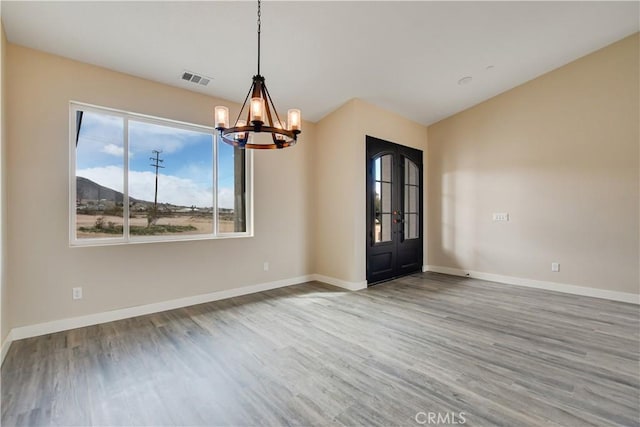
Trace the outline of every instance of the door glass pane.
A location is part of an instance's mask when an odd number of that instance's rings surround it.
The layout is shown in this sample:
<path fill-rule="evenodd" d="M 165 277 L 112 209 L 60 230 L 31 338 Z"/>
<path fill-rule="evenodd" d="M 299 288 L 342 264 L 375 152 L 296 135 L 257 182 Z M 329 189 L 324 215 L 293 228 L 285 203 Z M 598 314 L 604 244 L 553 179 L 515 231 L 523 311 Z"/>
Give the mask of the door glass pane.
<path fill-rule="evenodd" d="M 410 214 L 405 213 L 404 216 L 403 221 L 404 219 L 403 227 L 404 239 L 408 239 L 409 237 L 409 228 L 411 227 L 411 223 L 410 225 L 412 219 Z"/>
<path fill-rule="evenodd" d="M 391 239 L 391 214 L 382 214 L 381 231 L 381 237 L 380 241 L 383 242 L 390 241 Z"/>
<path fill-rule="evenodd" d="M 402 181 L 406 184 L 409 184 L 409 170 L 408 159 L 405 158 L 404 161 L 404 181 Z"/>
<path fill-rule="evenodd" d="M 419 183 L 419 170 L 416 164 L 407 158 L 404 158 L 404 162 L 405 176 L 404 183 L 407 185 L 413 185 L 417 186 Z"/>
<path fill-rule="evenodd" d="M 385 155 L 380 158 L 381 160 L 381 180 L 384 181 L 391 182 L 392 164 L 391 166 L 392 156 L 390 155 Z"/>
<path fill-rule="evenodd" d="M 410 186 L 406 185 L 404 187 L 404 207 L 403 205 L 404 212 L 409 212 L 409 190 Z"/>
<path fill-rule="evenodd" d="M 124 150 L 123 136 L 124 130 L 124 120 L 120 117 L 85 111 L 78 111 L 76 119 L 77 128 L 76 153 L 76 238 L 81 239 L 104 238 L 123 238 L 123 230 Z"/>
<path fill-rule="evenodd" d="M 374 203 L 374 242 L 383 242 L 391 240 L 392 230 L 392 218 L 391 214 L 392 206 L 392 197 L 391 193 L 392 183 L 392 156 L 388 154 L 374 159 L 375 198 Z"/>
<path fill-rule="evenodd" d="M 384 213 L 391 213 L 391 183 L 381 183 L 381 211 Z"/>
<path fill-rule="evenodd" d="M 416 164 L 405 157 L 404 162 L 404 190 L 403 192 L 404 222 L 403 226 L 405 239 L 414 239 L 419 237 L 419 220 L 420 208 L 419 203 L 420 199 L 419 194 L 420 189 L 419 184 L 419 170 Z"/>
<path fill-rule="evenodd" d="M 410 160 L 405 157 L 405 183 L 412 185 L 418 185 L 419 177 L 419 171 L 417 165 Z"/>
<path fill-rule="evenodd" d="M 419 214 L 408 214 L 409 219 L 408 223 L 405 228 L 405 234 L 407 239 L 414 239 L 419 237 Z"/>
<path fill-rule="evenodd" d="M 416 186 L 407 186 L 408 193 L 409 207 L 407 211 L 410 213 L 417 213 L 418 211 L 418 187 Z"/>

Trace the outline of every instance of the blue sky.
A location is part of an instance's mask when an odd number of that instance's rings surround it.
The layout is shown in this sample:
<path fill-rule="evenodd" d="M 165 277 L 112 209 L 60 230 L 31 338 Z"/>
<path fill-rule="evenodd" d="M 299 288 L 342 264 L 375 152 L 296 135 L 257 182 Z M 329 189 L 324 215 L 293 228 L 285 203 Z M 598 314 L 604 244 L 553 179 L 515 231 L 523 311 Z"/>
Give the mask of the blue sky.
<path fill-rule="evenodd" d="M 212 135 L 129 119 L 129 191 L 131 197 L 152 201 L 154 197 L 155 177 L 155 170 L 151 165 L 152 150 L 161 150 L 160 158 L 164 160 L 161 164 L 164 168 L 159 171 L 158 201 L 187 206 L 212 207 L 212 182 L 213 155 Z M 124 145 L 123 140 L 123 118 L 90 112 L 84 112 L 83 119 L 77 150 L 76 165 L 77 175 L 90 179 L 102 185 L 123 192 Z M 218 148 L 219 152 L 218 198 L 220 207 L 232 208 L 234 179 L 233 164 L 233 147 L 221 143 Z"/>

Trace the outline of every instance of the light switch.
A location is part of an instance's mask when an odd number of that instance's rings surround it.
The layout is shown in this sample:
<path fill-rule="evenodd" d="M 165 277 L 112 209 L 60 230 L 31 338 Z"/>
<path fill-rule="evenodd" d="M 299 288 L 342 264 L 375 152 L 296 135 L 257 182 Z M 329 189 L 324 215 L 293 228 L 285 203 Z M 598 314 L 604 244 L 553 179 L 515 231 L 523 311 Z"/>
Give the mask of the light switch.
<path fill-rule="evenodd" d="M 493 221 L 509 221 L 509 214 L 507 213 L 493 213 Z"/>

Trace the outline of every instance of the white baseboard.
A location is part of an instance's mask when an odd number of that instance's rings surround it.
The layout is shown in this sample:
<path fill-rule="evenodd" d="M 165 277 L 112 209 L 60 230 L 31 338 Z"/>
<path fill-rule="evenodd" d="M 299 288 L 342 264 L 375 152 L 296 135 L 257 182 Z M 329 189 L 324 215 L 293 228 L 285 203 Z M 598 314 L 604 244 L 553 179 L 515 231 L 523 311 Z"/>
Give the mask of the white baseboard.
<path fill-rule="evenodd" d="M 0 353 L 0 366 L 1 366 L 5 359 L 7 353 L 13 340 L 13 332 L 11 329 L 7 335 L 5 339 L 2 343 Z"/>
<path fill-rule="evenodd" d="M 549 290 L 571 294 L 605 299 L 636 304 L 640 304 L 640 295 L 636 294 L 595 288 L 585 287 L 567 284 L 529 279 L 460 269 L 455 268 L 427 265 L 423 265 L 423 272 L 429 271 L 434 272 L 458 276 L 467 277 L 513 285 Z"/>
<path fill-rule="evenodd" d="M 313 280 L 312 274 L 298 277 L 248 286 L 209 293 L 155 303 L 131 307 L 71 318 L 14 328 L 11 330 L 13 340 L 17 340 L 42 335 L 113 321 L 149 314 L 175 309 L 198 304 L 230 298 L 303 283 Z"/>
<path fill-rule="evenodd" d="M 14 328 L 10 331 L 2 344 L 0 352 L 0 364 L 3 362 L 12 342 L 16 340 L 124 319 L 149 314 L 240 296 L 312 281 L 318 281 L 349 290 L 355 291 L 367 288 L 367 281 L 350 282 L 335 278 L 318 274 L 312 274 L 293 278 L 236 288 L 172 300 L 104 312 Z M 527 279 L 439 266 L 423 265 L 422 272 L 428 271 L 473 278 L 508 284 L 550 290 L 572 294 L 601 298 L 629 303 L 640 304 L 640 296 L 635 294 L 550 282 Z"/>
<path fill-rule="evenodd" d="M 350 282 L 339 279 L 318 274 L 312 274 L 313 280 L 318 281 L 349 290 L 354 291 L 361 290 L 367 288 L 367 281 L 355 282 Z"/>
<path fill-rule="evenodd" d="M 359 290 L 367 287 L 366 281 L 362 282 L 349 282 L 322 275 L 312 274 L 287 279 L 198 295 L 166 301 L 120 309 L 37 324 L 13 328 L 9 333 L 2 346 L 0 364 L 3 360 L 13 341 L 87 326 L 165 311 L 254 293 L 303 283 L 311 281 L 320 281 L 335 286 L 350 290 Z"/>

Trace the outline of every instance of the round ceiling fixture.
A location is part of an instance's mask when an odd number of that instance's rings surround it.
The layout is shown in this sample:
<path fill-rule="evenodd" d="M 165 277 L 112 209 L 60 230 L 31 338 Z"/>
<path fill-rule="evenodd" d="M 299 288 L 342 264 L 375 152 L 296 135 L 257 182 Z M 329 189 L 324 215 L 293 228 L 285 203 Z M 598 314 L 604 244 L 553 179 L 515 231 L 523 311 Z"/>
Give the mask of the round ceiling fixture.
<path fill-rule="evenodd" d="M 466 76 L 457 81 L 459 85 L 464 85 L 468 84 L 472 82 L 472 77 L 470 76 Z"/>

